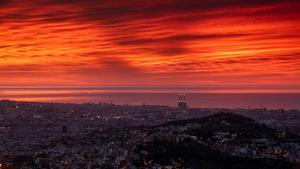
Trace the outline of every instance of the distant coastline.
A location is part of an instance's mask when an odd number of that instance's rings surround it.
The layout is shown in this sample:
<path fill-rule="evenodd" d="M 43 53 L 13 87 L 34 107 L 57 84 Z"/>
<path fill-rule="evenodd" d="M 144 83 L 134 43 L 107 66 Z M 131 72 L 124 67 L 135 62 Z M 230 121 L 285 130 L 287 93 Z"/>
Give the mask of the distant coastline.
<path fill-rule="evenodd" d="M 177 93 L 149 93 L 127 92 L 113 93 L 107 92 L 72 92 L 66 93 L 58 91 L 53 92 L 41 93 L 40 92 L 9 95 L 1 94 L 0 92 L 0 100 L 10 100 L 25 101 L 59 103 L 97 103 L 101 102 L 110 103 L 121 105 L 127 104 L 132 105 L 164 105 L 173 107 L 177 107 Z M 264 93 L 266 94 L 258 93 L 187 93 L 187 100 L 190 107 L 199 108 L 242 108 L 246 109 L 251 108 L 285 109 L 300 109 L 300 105 L 298 101 L 300 100 L 300 94 L 296 93 L 291 94 L 289 93 Z"/>

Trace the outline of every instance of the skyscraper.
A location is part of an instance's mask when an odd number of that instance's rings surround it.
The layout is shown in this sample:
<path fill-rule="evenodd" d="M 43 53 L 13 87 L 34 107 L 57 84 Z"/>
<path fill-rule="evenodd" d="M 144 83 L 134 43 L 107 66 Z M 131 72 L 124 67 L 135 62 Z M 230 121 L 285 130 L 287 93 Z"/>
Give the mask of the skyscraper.
<path fill-rule="evenodd" d="M 184 93 L 179 93 L 178 96 L 178 107 L 179 111 L 184 112 L 188 112 L 188 106 L 186 100 L 186 94 Z"/>

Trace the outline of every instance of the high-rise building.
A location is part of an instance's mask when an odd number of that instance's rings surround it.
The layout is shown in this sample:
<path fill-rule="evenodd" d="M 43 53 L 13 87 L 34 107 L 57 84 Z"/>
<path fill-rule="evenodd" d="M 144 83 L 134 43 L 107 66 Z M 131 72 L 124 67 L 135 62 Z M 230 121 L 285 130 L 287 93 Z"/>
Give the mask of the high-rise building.
<path fill-rule="evenodd" d="M 186 94 L 184 93 L 179 93 L 178 96 L 178 107 L 179 111 L 184 112 L 188 112 L 188 106 L 186 100 Z"/>

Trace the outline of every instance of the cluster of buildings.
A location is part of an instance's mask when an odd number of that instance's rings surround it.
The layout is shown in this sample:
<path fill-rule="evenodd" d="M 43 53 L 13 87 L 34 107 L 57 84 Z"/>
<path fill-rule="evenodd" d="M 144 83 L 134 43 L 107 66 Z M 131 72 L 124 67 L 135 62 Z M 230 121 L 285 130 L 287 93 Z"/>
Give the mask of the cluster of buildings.
<path fill-rule="evenodd" d="M 295 162 L 300 162 L 300 138 L 288 139 L 289 138 L 279 140 L 275 140 L 272 138 L 265 138 L 267 137 L 259 138 L 254 138 L 242 140 L 236 139 L 237 133 L 220 132 L 216 132 L 213 136 L 213 141 L 209 141 L 208 144 L 217 149 L 235 156 L 263 159 L 266 158 L 278 159 L 283 160 Z"/>
<path fill-rule="evenodd" d="M 143 105 L 139 106 L 107 104 L 103 103 L 95 104 L 65 104 L 0 101 L 0 169 L 11 168 L 12 165 L 17 165 L 25 169 L 34 167 L 41 168 L 135 168 L 135 160 L 138 159 L 137 154 L 135 150 L 137 146 L 158 141 L 173 143 L 178 143 L 189 140 L 235 156 L 257 158 L 269 158 L 285 160 L 295 162 L 299 162 L 300 148 L 298 139 L 285 139 L 277 140 L 266 138 L 254 138 L 244 141 L 237 140 L 237 133 L 219 132 L 214 132 L 208 140 L 188 132 L 203 127 L 196 123 L 187 123 L 183 125 L 172 125 L 172 121 L 178 121 L 193 118 L 197 118 L 207 114 L 200 112 L 205 112 L 209 114 L 214 114 L 219 109 L 191 109 L 188 107 L 185 94 L 178 95 L 178 108 L 174 108 L 163 106 L 151 106 Z M 158 168 L 168 167 L 157 164 L 150 164 Z M 178 161 L 173 164 L 179 166 L 182 164 Z M 226 126 L 231 124 L 223 121 Z M 169 125 L 160 125 L 167 123 Z"/>

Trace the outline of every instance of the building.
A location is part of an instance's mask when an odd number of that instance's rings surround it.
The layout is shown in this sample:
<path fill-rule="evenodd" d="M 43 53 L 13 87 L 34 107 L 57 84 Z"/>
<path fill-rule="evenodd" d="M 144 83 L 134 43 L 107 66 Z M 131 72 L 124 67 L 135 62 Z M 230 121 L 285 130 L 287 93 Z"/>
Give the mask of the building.
<path fill-rule="evenodd" d="M 178 110 L 182 112 L 188 112 L 188 106 L 186 100 L 186 94 L 184 93 L 179 93 L 178 96 Z"/>

